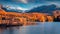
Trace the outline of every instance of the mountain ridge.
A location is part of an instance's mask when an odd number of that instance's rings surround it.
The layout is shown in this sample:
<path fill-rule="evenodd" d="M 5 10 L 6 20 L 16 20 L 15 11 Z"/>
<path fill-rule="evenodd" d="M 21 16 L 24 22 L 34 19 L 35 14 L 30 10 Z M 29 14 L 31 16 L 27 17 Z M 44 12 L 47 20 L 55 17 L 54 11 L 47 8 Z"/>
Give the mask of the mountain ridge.
<path fill-rule="evenodd" d="M 37 12 L 40 13 L 40 12 L 43 13 L 47 13 L 52 14 L 52 12 L 56 10 L 60 10 L 60 7 L 57 8 L 57 5 L 53 4 L 51 5 L 45 5 L 36 7 L 28 11 L 27 13 Z"/>

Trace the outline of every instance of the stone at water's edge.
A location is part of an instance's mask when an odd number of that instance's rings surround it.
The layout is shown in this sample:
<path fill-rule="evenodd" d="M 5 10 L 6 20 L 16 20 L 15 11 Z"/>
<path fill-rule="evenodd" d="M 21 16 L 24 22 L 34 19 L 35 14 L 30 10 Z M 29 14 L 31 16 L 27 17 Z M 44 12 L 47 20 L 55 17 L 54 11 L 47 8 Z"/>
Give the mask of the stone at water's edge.
<path fill-rule="evenodd" d="M 13 26 L 23 26 L 34 25 L 38 25 L 38 23 L 33 22 L 29 22 L 25 24 L 17 24 L 19 23 L 13 24 L 15 23 L 11 24 L 0 24 L 0 26 L 8 26 L 6 27 Z"/>

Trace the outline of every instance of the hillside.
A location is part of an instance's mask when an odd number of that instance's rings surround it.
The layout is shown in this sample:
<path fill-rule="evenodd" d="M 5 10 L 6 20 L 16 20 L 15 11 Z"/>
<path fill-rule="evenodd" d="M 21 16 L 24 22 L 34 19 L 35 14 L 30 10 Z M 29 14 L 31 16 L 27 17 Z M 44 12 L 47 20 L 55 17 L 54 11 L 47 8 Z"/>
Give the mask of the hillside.
<path fill-rule="evenodd" d="M 52 14 L 52 12 L 56 10 L 60 10 L 60 7 L 55 6 L 57 5 L 51 4 L 53 5 L 44 5 L 36 7 L 28 11 L 27 13 L 37 12 L 40 13 L 47 13 Z"/>

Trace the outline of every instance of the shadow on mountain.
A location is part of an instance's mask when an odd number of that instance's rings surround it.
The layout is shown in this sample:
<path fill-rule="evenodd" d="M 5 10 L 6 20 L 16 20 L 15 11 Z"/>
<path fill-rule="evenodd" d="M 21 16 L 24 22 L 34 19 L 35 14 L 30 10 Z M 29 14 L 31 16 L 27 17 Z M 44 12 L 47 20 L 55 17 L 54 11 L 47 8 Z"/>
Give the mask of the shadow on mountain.
<path fill-rule="evenodd" d="M 48 5 L 47 7 L 47 5 L 36 7 L 28 11 L 27 13 L 37 12 L 40 13 L 38 12 L 43 13 L 48 13 L 52 14 L 52 12 L 56 10 L 60 10 L 60 7 L 59 9 L 56 5 L 52 4 L 53 5 Z"/>

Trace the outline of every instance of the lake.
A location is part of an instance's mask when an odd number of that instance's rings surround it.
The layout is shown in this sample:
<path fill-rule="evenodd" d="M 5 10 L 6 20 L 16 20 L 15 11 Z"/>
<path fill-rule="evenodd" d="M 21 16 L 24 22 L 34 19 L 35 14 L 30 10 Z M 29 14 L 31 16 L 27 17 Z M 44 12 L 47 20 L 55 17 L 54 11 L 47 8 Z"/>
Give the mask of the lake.
<path fill-rule="evenodd" d="M 33 25 L 25 26 L 21 26 L 9 27 L 0 27 L 0 34 L 60 34 L 60 22 L 52 22 L 48 23 L 50 22 L 41 23 L 37 22 L 39 24 L 37 25 Z"/>

